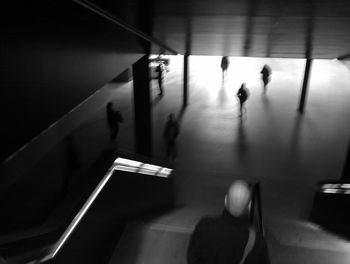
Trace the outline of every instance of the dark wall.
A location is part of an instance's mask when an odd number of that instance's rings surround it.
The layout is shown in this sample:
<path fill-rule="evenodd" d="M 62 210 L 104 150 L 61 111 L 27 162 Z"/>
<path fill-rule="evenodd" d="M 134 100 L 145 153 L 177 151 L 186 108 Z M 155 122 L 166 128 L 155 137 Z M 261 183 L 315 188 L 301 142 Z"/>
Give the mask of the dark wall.
<path fill-rule="evenodd" d="M 0 110 L 2 114 L 2 127 L 0 134 L 0 161 L 2 161 L 85 99 L 132 64 L 135 58 L 126 54 L 143 53 L 140 41 L 128 33 L 109 22 L 86 10 L 72 1 L 37 1 L 17 2 L 4 5 L 0 11 L 1 29 L 0 72 Z"/>

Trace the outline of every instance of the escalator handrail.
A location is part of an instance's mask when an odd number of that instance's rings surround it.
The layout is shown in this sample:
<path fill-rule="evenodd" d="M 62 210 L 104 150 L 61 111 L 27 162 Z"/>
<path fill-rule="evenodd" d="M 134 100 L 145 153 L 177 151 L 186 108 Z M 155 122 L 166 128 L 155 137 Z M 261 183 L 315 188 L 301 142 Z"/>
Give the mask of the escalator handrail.
<path fill-rule="evenodd" d="M 179 53 L 161 41 L 155 38 L 150 36 L 142 31 L 131 25 L 117 18 L 105 10 L 87 0 L 71 0 L 81 6 L 82 6 L 100 16 L 121 27 L 131 33 L 153 44 L 155 44 L 159 46 L 168 51 L 174 55 L 178 55 Z"/>
<path fill-rule="evenodd" d="M 254 218 L 257 217 L 258 226 L 258 230 L 264 237 L 265 233 L 263 219 L 262 207 L 261 196 L 261 192 L 260 183 L 258 182 L 259 183 L 255 183 L 252 188 L 252 200 L 250 212 L 250 223 L 253 224 L 254 222 Z M 255 215 L 255 207 L 257 211 L 257 215 Z"/>

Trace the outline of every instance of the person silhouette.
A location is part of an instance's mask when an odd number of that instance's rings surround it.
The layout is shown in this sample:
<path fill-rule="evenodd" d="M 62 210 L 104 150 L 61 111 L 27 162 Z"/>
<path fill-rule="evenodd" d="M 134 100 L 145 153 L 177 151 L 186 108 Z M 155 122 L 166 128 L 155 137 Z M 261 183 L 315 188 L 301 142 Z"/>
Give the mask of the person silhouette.
<path fill-rule="evenodd" d="M 240 113 L 241 117 L 243 114 L 243 110 L 244 104 L 249 96 L 249 92 L 247 88 L 246 89 L 246 84 L 244 83 L 243 82 L 237 93 L 237 96 L 240 102 Z"/>
<path fill-rule="evenodd" d="M 119 123 L 121 123 L 123 122 L 123 118 L 119 111 L 113 109 L 113 105 L 112 102 L 108 102 L 107 105 L 106 109 L 107 117 L 107 121 L 110 132 L 110 138 L 112 141 L 116 140 L 119 130 Z"/>
<path fill-rule="evenodd" d="M 266 90 L 267 86 L 270 81 L 271 69 L 267 64 L 265 64 L 262 69 L 260 73 L 261 75 L 261 77 L 263 82 L 264 92 L 266 92 Z"/>
<path fill-rule="evenodd" d="M 156 69 L 157 74 L 158 73 L 157 77 L 159 89 L 159 94 L 157 95 L 162 96 L 163 96 L 164 91 L 163 90 L 163 84 L 164 72 L 164 68 L 163 63 L 159 63 Z"/>
<path fill-rule="evenodd" d="M 163 134 L 164 139 L 166 144 L 166 158 L 167 160 L 171 159 L 172 160 L 176 159 L 177 155 L 177 152 L 176 139 L 179 133 L 179 125 L 176 119 L 174 114 L 170 114 L 168 117 Z"/>
<path fill-rule="evenodd" d="M 202 217 L 196 225 L 189 242 L 187 250 L 187 264 L 210 263 L 222 264 L 227 263 L 233 263 L 270 264 L 270 258 L 266 240 L 260 231 L 250 224 L 249 217 L 249 213 L 251 209 L 252 197 L 252 191 L 248 183 L 243 180 L 235 180 L 230 186 L 224 199 L 224 208 L 222 214 L 217 216 L 208 216 Z"/>
<path fill-rule="evenodd" d="M 222 76 L 223 80 L 227 74 L 228 67 L 229 65 L 229 58 L 227 56 L 223 56 L 221 62 Z"/>

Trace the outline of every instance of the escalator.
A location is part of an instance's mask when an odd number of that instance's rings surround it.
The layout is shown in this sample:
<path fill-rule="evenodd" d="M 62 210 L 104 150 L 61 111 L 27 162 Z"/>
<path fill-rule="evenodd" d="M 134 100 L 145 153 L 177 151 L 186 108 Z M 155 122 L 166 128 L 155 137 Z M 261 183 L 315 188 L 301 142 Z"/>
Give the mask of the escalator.
<path fill-rule="evenodd" d="M 48 7 L 39 3 L 24 12 L 30 29 L 39 34 L 44 40 L 38 39 L 32 36 L 34 43 L 43 45 L 38 54 L 30 50 L 31 46 L 22 50 L 16 45 L 7 45 L 11 51 L 22 51 L 15 56 L 9 51 L 8 61 L 20 61 L 29 49 L 30 57 L 26 57 L 26 64 L 17 66 L 26 77 L 16 76 L 16 80 L 31 82 L 45 80 L 45 84 L 53 91 L 40 94 L 40 89 L 35 93 L 20 93 L 15 89 L 11 89 L 20 101 L 17 93 L 47 102 L 47 109 L 58 112 L 53 115 L 43 109 L 41 104 L 31 101 L 31 111 L 35 107 L 45 118 L 36 118 L 45 124 L 35 127 L 30 117 L 23 116 L 30 110 L 22 111 L 20 124 L 27 128 L 25 134 L 22 129 L 17 129 L 16 133 L 28 136 L 21 144 L 31 138 L 28 128 L 33 127 L 33 140 L 8 158 L 5 165 L 1 167 L 1 205 L 4 222 L 0 238 L 0 254 L 11 263 L 23 263 L 44 257 L 59 240 L 94 191 L 104 178 L 105 172 L 109 170 L 115 159 L 119 156 L 136 158 L 133 154 L 104 151 L 94 164 L 87 163 L 88 171 L 83 175 L 84 180 L 62 197 L 58 197 L 60 176 L 64 175 L 65 149 L 57 147 L 68 133 L 72 132 L 88 116 L 106 101 L 111 92 L 107 89 L 94 93 L 95 101 L 79 111 L 67 111 L 87 97 L 104 83 L 139 59 L 145 51 L 139 44 L 144 41 L 163 46 L 160 42 L 137 31 L 131 32 L 127 25 L 108 25 L 108 30 L 104 23 L 110 23 L 113 19 L 107 14 L 96 16 L 77 4 L 88 1 L 73 1 L 66 4 L 56 4 Z M 171 179 L 160 177 L 156 180 L 138 172 L 118 171 L 118 177 L 112 177 L 100 195 L 112 201 L 100 203 L 96 200 L 79 225 L 83 229 L 93 232 L 96 224 L 108 232 L 82 233 L 96 237 L 95 242 L 104 245 L 104 238 L 98 239 L 98 235 L 107 233 L 116 238 L 128 220 L 137 215 L 159 210 L 172 204 L 172 196 Z M 58 44 L 45 40 L 46 27 L 50 28 L 52 36 L 63 36 Z M 9 35 L 15 32 L 21 37 L 26 28 L 22 25 L 19 12 L 18 20 L 14 25 L 22 30 L 9 30 Z M 97 43 L 101 38 L 89 38 L 89 32 L 94 31 L 113 40 Z M 63 122 L 55 122 L 46 131 L 41 130 L 65 113 Z M 79 49 L 80 42 L 94 46 L 93 52 L 88 52 L 91 48 Z M 79 258 L 78 263 L 95 263 L 96 259 Z M 69 241 L 83 249 L 78 235 L 76 241 L 71 237 Z M 63 11 L 68 16 L 64 25 L 59 23 Z M 6 11 L 9 18 L 15 13 L 16 6 Z M 93 152 L 89 157 L 105 148 L 100 144 Z M 107 45 L 109 54 L 103 56 L 103 44 Z M 59 255 L 54 261 L 64 261 L 65 255 Z M 69 46 L 72 52 L 62 53 L 61 44 L 66 52 Z M 146 163 L 155 164 L 142 157 L 138 158 Z M 31 16 L 36 17 L 35 23 L 29 23 Z M 51 14 L 52 10 L 60 14 L 59 18 Z M 106 244 L 112 243 L 114 238 L 108 238 Z M 14 142 L 3 137 L 7 144 Z M 91 65 L 97 67 L 99 71 L 95 72 Z M 15 133 L 8 133 L 18 140 Z M 124 50 L 119 56 L 116 50 Z M 100 214 L 107 213 L 106 217 L 101 217 Z M 103 31 L 96 30 L 102 25 Z M 16 119 L 9 115 L 11 122 Z M 50 100 L 45 100 L 45 95 L 49 96 Z M 41 71 L 36 70 L 37 63 Z M 71 41 L 76 46 L 70 47 Z M 92 57 L 85 58 L 85 53 Z M 57 62 L 58 67 L 51 66 Z M 80 33 L 85 37 L 81 40 Z M 78 256 L 76 249 L 73 254 Z M 14 77 L 7 73 L 7 77 Z M 88 161 L 95 160 L 95 156 Z M 15 146 L 12 152 L 19 147 Z M 40 211 L 43 206 L 45 210 Z"/>
<path fill-rule="evenodd" d="M 68 201 L 62 201 L 61 205 L 57 207 L 44 225 L 39 228 L 27 238 L 9 241 L 1 243 L 1 254 L 10 263 L 107 263 L 127 223 L 138 217 L 156 213 L 172 208 L 174 200 L 172 177 L 172 170 L 150 160 L 138 157 L 138 160 L 130 159 L 130 153 L 119 154 L 117 158 L 110 153 L 105 153 L 95 164 L 95 174 L 104 170 L 103 176 L 97 182 L 97 177 L 84 187 L 80 194 Z M 47 228 L 51 223 L 51 228 Z"/>
<path fill-rule="evenodd" d="M 56 228 L 46 234 L 43 228 L 42 234 L 7 244 L 6 250 L 2 248 L 1 254 L 7 259 L 8 263 L 132 263 L 137 258 L 144 258 L 146 253 L 150 256 L 157 254 L 160 260 L 178 261 L 181 257 L 183 261 L 187 248 L 187 243 L 193 230 L 169 225 L 163 225 L 153 221 L 157 216 L 171 213 L 174 209 L 174 203 L 175 199 L 173 181 L 174 172 L 161 164 L 150 160 L 125 153 L 116 156 L 111 153 L 105 153 L 95 164 L 95 173 L 100 173 L 104 170 L 103 176 L 97 181 L 91 181 L 90 185 L 85 187 L 85 192 L 75 202 L 74 210 L 67 210 L 61 209 L 67 205 L 74 202 L 74 200 L 66 201 L 52 214 L 51 218 L 56 218 Z M 250 221 L 255 230 L 264 235 L 264 230 L 261 203 L 260 183 L 252 184 L 252 201 L 250 213 Z M 147 244 L 147 239 L 151 237 L 152 242 Z M 61 222 L 57 223 L 59 218 Z"/>
<path fill-rule="evenodd" d="M 189 241 L 195 224 L 203 215 L 197 211 L 201 210 L 190 206 L 180 207 L 176 205 L 174 209 L 162 215 L 158 215 L 150 217 L 142 217 L 131 222 L 127 225 L 119 242 L 115 249 L 111 258 L 108 264 L 129 264 L 152 263 L 156 264 L 167 263 L 176 264 L 183 263 L 187 263 L 186 255 Z M 252 198 L 252 203 L 250 213 L 250 222 L 257 232 L 264 233 L 261 205 L 260 184 L 256 183 L 251 185 L 253 193 Z"/>

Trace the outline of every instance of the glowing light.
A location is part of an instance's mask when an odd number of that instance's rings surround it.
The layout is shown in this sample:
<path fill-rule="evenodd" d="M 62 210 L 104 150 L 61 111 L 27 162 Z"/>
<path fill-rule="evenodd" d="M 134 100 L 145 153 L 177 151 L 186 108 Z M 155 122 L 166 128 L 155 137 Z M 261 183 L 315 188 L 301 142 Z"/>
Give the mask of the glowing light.
<path fill-rule="evenodd" d="M 132 172 L 137 173 L 154 176 L 161 177 L 167 177 L 171 174 L 172 170 L 168 168 L 155 165 L 147 163 L 144 163 L 133 160 L 122 158 L 117 158 L 114 162 L 114 169 L 120 171 Z"/>
<path fill-rule="evenodd" d="M 115 170 L 129 172 L 135 172 L 139 169 L 136 167 L 132 167 L 120 165 L 117 165 L 115 168 Z"/>
<path fill-rule="evenodd" d="M 137 172 L 141 174 L 142 174 L 155 176 L 156 172 L 151 170 L 146 170 L 142 168 L 139 168 L 141 169 Z"/>
<path fill-rule="evenodd" d="M 154 171 L 157 171 L 162 167 L 154 165 L 150 164 L 143 164 L 142 168 L 145 169 L 146 169 Z"/>
<path fill-rule="evenodd" d="M 137 167 L 141 166 L 142 163 L 137 161 L 123 158 L 118 158 L 113 162 L 117 164 L 125 165 L 133 167 Z"/>
<path fill-rule="evenodd" d="M 350 184 L 342 184 L 341 187 L 342 188 L 346 189 L 350 189 Z"/>
<path fill-rule="evenodd" d="M 337 189 L 324 189 L 323 192 L 326 193 L 338 193 L 341 192 Z"/>
<path fill-rule="evenodd" d="M 335 189 L 340 187 L 340 184 L 324 184 L 323 186 L 322 184 L 322 189 Z"/>
<path fill-rule="evenodd" d="M 171 174 L 173 170 L 171 169 L 166 168 L 162 168 L 160 171 L 159 170 L 157 175 L 161 177 L 167 177 Z"/>

